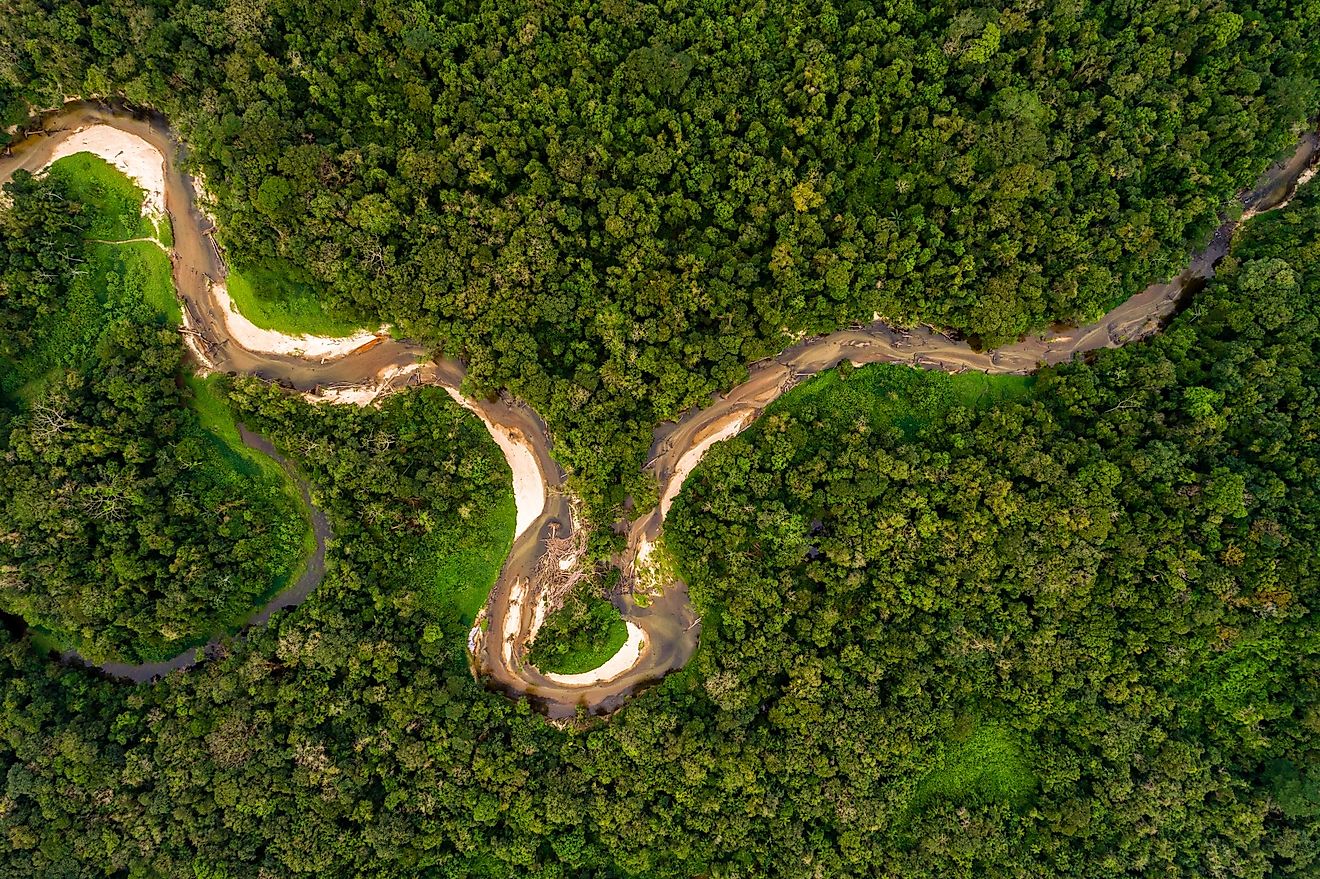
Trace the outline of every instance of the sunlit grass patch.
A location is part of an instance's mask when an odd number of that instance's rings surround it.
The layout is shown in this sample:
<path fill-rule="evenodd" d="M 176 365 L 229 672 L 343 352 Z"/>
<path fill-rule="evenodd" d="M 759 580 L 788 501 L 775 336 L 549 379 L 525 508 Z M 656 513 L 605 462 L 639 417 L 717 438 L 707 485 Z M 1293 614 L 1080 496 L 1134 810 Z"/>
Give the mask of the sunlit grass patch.
<path fill-rule="evenodd" d="M 985 408 L 999 401 L 1025 398 L 1030 392 L 1035 377 L 987 374 L 973 371 L 957 374 L 918 369 L 896 364 L 878 363 L 860 367 L 845 364 L 815 376 L 783 396 L 768 408 L 767 414 L 785 411 L 799 413 L 811 405 L 823 411 L 866 414 L 873 428 L 890 425 L 910 434 L 952 407 Z"/>
<path fill-rule="evenodd" d="M 516 519 L 516 505 L 511 488 L 493 499 L 484 509 L 469 512 L 468 518 L 461 518 L 450 527 L 438 533 L 431 542 L 434 547 L 431 572 L 434 595 L 438 600 L 452 604 L 459 610 L 465 623 L 470 623 L 485 604 L 511 547 Z"/>
<path fill-rule="evenodd" d="M 153 219 L 141 215 L 145 192 L 123 173 L 105 160 L 91 153 L 83 152 L 60 159 L 51 165 L 48 174 L 65 182 L 72 199 L 82 203 L 92 219 L 88 232 L 89 238 L 117 241 L 126 239 L 157 236 L 157 229 Z"/>
<path fill-rule="evenodd" d="M 258 327 L 293 335 L 307 334 L 331 337 L 349 336 L 371 323 L 335 313 L 324 304 L 320 287 L 308 274 L 290 263 L 280 260 L 267 260 L 258 265 L 232 268 L 227 278 L 228 292 L 240 313 Z"/>

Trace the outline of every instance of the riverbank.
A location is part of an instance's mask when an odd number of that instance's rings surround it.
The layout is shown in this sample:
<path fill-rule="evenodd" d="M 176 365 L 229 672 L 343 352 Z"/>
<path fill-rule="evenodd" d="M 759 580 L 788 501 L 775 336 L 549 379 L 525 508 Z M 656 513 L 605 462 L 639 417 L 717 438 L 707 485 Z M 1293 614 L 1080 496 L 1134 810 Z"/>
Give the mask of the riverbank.
<path fill-rule="evenodd" d="M 1156 332 L 1207 279 L 1226 252 L 1238 223 L 1227 220 L 1176 279 L 1145 288 L 1091 324 L 1027 339 L 993 351 L 981 351 L 928 327 L 898 328 L 881 320 L 797 343 L 775 357 L 751 365 L 747 380 L 676 422 L 656 428 L 646 471 L 657 479 L 662 504 L 628 524 L 626 550 L 615 560 L 630 579 L 641 547 L 658 541 L 666 514 L 689 475 L 712 446 L 746 428 L 775 400 L 801 381 L 847 360 L 856 364 L 889 363 L 954 372 L 974 370 L 995 374 L 1025 375 L 1083 354 L 1140 340 Z M 476 629 L 472 639 L 474 667 L 495 690 L 527 698 L 552 717 L 572 717 L 580 710 L 608 714 L 635 692 L 685 664 L 696 649 L 701 629 L 681 582 L 674 582 L 645 607 L 626 594 L 616 601 L 626 622 L 641 631 L 637 653 L 625 671 L 587 686 L 569 686 L 541 674 L 522 661 L 537 614 L 539 565 L 552 541 L 571 536 L 575 525 L 564 473 L 550 454 L 552 444 L 544 422 L 522 403 L 504 398 L 465 401 L 500 445 L 513 472 L 518 511 L 515 541 L 487 604 L 487 630 Z M 135 133 L 163 152 L 165 172 L 165 205 L 175 223 L 174 275 L 196 354 L 212 368 L 252 375 L 303 392 L 312 400 L 366 402 L 413 383 L 439 383 L 458 399 L 466 371 L 460 362 L 442 358 L 431 361 L 426 348 L 383 336 L 327 361 L 294 354 L 296 346 L 280 351 L 251 350 L 230 330 L 223 294 L 216 296 L 214 282 L 224 278 L 222 261 L 198 212 L 191 180 L 177 168 L 172 137 L 161 121 L 78 104 L 62 122 L 111 125 Z M 1308 131 L 1292 156 L 1268 170 L 1258 186 L 1240 198 L 1244 209 L 1260 213 L 1282 205 L 1320 158 L 1320 138 Z M 35 146 L 25 141 L 0 166 L 0 179 L 25 162 L 40 161 L 51 139 L 36 138 Z"/>

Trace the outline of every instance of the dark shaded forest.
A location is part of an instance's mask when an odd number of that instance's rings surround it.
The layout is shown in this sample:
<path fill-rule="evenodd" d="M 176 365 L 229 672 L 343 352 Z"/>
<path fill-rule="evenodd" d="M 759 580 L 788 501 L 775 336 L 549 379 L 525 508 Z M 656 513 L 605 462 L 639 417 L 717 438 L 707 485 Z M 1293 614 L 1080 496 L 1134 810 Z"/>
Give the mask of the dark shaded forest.
<path fill-rule="evenodd" d="M 378 316 L 471 361 L 474 390 L 509 389 L 543 413 L 560 438 L 559 457 L 572 470 L 596 520 L 634 490 L 652 426 L 738 380 L 747 364 L 781 349 L 787 337 L 881 314 L 897 321 L 930 321 L 994 345 L 1057 320 L 1091 317 L 1150 281 L 1166 278 L 1205 237 L 1232 196 L 1292 144 L 1294 128 L 1319 107 L 1320 11 L 1309 0 L 1179 0 L 1150 4 L 1048 0 L 968 6 L 956 3 L 690 4 L 672 8 L 643 2 L 298 3 L 281 0 L 19 3 L 0 22 L 0 116 L 12 123 L 71 94 L 113 96 L 163 110 L 182 133 L 216 200 L 221 227 L 240 265 L 280 256 L 307 268 L 346 312 Z"/>
<path fill-rule="evenodd" d="M 246 380 L 231 395 L 243 418 L 272 436 L 309 474 L 338 534 L 326 581 L 305 605 L 229 646 L 223 658 L 150 687 L 126 688 L 51 663 L 17 642 L 1 650 L 4 876 L 710 877 L 1313 876 L 1320 859 L 1320 634 L 1316 629 L 1320 299 L 1320 201 L 1314 192 L 1283 212 L 1254 221 L 1222 272 L 1161 337 L 1042 374 L 1035 386 L 972 406 L 906 382 L 874 379 L 876 367 L 834 377 L 835 389 L 889 388 L 875 407 L 833 405 L 827 392 L 790 396 L 753 431 L 712 451 L 675 505 L 668 532 L 706 622 L 695 661 L 608 721 L 565 732 L 474 683 L 460 653 L 466 625 L 399 574 L 426 553 L 424 516 L 462 517 L 465 488 L 508 478 L 461 439 L 471 422 L 434 391 L 391 398 L 382 410 L 317 409 Z M 907 417 L 894 418 L 903 387 L 914 387 Z"/>

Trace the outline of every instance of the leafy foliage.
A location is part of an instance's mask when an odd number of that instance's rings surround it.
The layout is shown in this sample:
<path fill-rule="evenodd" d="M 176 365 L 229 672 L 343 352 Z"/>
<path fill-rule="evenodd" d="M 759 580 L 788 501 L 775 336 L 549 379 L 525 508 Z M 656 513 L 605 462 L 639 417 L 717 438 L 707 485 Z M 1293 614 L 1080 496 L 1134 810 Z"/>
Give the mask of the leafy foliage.
<path fill-rule="evenodd" d="M 336 539 L 352 545 L 363 575 L 383 590 L 406 586 L 420 607 L 450 615 L 456 612 L 470 622 L 485 601 L 511 544 L 515 515 L 508 464 L 479 422 L 454 405 L 446 393 L 434 386 L 391 397 L 381 407 L 311 406 L 255 379 L 239 380 L 228 392 L 229 402 L 243 411 L 254 429 L 296 454 L 304 470 L 321 485 L 319 501 L 336 519 Z"/>
<path fill-rule="evenodd" d="M 308 473 L 337 530 L 326 580 L 310 600 L 197 669 L 148 688 L 123 688 L 50 664 L 15 642 L 0 648 L 0 757 L 6 866 L 24 875 L 420 876 L 1047 876 L 1216 875 L 1302 877 L 1315 874 L 1320 655 L 1316 648 L 1317 383 L 1320 204 L 1313 198 L 1256 223 L 1219 279 L 1160 338 L 1041 376 L 1028 399 L 948 408 L 911 432 L 870 427 L 864 413 L 830 406 L 788 406 L 739 439 L 716 446 L 675 505 L 666 533 L 703 608 L 703 644 L 692 663 L 603 724 L 564 732 L 473 682 L 460 656 L 466 624 L 426 595 L 424 510 L 454 522 L 469 485 L 507 485 L 496 451 L 465 441 L 464 417 L 440 393 L 406 393 L 377 410 L 308 407 L 252 380 L 231 391 L 245 420 L 273 436 Z"/>
<path fill-rule="evenodd" d="M 0 603 L 91 658 L 163 659 L 240 619 L 264 594 L 277 590 L 297 567 L 307 526 L 283 480 L 254 466 L 247 457 L 200 428 L 178 383 L 180 346 L 175 333 L 119 322 L 108 330 L 86 372 L 62 373 L 31 408 L 14 419 L 0 463 Z"/>
<path fill-rule="evenodd" d="M 966 725 L 965 720 L 956 726 L 950 737 L 955 739 L 941 762 L 922 779 L 914 793 L 913 804 L 919 809 L 938 797 L 957 804 L 999 801 L 1020 804 L 1032 794 L 1035 783 L 1028 761 L 1014 741 L 1011 733 L 1001 727 L 987 724 L 974 728 L 960 742 L 958 725 Z"/>
<path fill-rule="evenodd" d="M 75 183 L 78 168 L 109 169 L 95 163 L 65 166 L 40 181 L 21 176 L 8 190 L 15 202 L 0 214 L 0 225 L 32 233 L 72 268 L 46 267 L 28 239 L 6 236 L 0 243 L 0 322 L 22 325 L 23 347 L 14 351 L 0 387 L 18 392 L 3 412 L 4 431 L 0 435 L 0 605 L 48 633 L 60 648 L 75 648 L 91 659 L 157 660 L 171 656 L 242 619 L 264 594 L 277 590 L 295 573 L 308 529 L 291 486 L 281 468 L 241 447 L 230 418 L 228 438 L 196 416 L 181 377 L 182 345 L 165 323 L 159 287 L 173 300 L 168 261 L 155 245 L 83 245 L 72 233 L 105 232 L 140 211 L 141 197 L 120 173 Z M 151 260 L 120 252 L 124 246 L 144 246 Z M 95 191 L 96 204 L 82 204 L 74 193 Z"/>
<path fill-rule="evenodd" d="M 164 110 L 181 129 L 216 198 L 219 222 L 240 266 L 277 256 L 309 269 L 346 314 L 376 315 L 469 359 L 478 389 L 509 388 L 548 418 L 597 522 L 638 485 L 652 426 L 740 379 L 746 364 L 779 350 L 790 332 L 827 330 L 878 311 L 893 319 L 943 324 L 994 344 L 1055 320 L 1091 316 L 1149 281 L 1163 278 L 1208 234 L 1227 199 L 1293 143 L 1293 128 L 1317 108 L 1320 13 L 1310 0 L 1123 2 L 764 4 L 689 3 L 675 9 L 648 2 L 553 3 L 501 0 L 432 7 L 376 2 L 339 5 L 212 0 L 180 4 L 19 2 L 0 25 L 12 53 L 0 73 L 10 104 L 57 105 L 65 94 L 117 95 Z"/>
<path fill-rule="evenodd" d="M 617 610 L 599 594 L 599 587 L 585 579 L 566 599 L 562 606 L 546 617 L 529 652 L 528 660 L 543 672 L 562 674 L 579 674 L 598 668 L 615 655 L 627 640 L 627 628 Z"/>
<path fill-rule="evenodd" d="M 496 452 L 440 393 L 406 393 L 377 410 L 312 409 L 254 381 L 235 382 L 231 400 L 307 470 L 337 528 L 328 577 L 311 600 L 202 667 L 149 688 L 125 689 L 46 662 L 17 641 L 0 646 L 3 865 L 15 875 L 448 876 L 1185 876 L 1307 877 L 1320 865 L 1320 651 L 1316 623 L 1320 204 L 1314 198 L 1256 222 L 1219 279 L 1159 339 L 1044 374 L 1028 395 L 986 407 L 877 370 L 824 380 L 740 439 L 716 447 L 675 505 L 667 533 L 703 612 L 703 644 L 692 664 L 603 724 L 564 732 L 473 683 L 459 655 L 466 623 L 436 587 L 435 562 L 456 525 L 508 489 Z M 473 3 L 434 10 L 397 4 L 111 3 L 20 4 L 5 18 L 0 101 L 50 103 L 69 91 L 122 92 L 182 119 L 240 253 L 301 261 L 337 296 L 472 356 L 477 385 L 508 384 L 552 418 L 569 464 L 606 475 L 633 473 L 653 422 L 733 380 L 789 332 L 881 311 L 942 321 L 991 339 L 1046 319 L 1095 310 L 1157 272 L 1286 141 L 1286 128 L 1315 105 L 1316 4 L 1211 2 L 749 7 Z M 53 216 L 32 215 L 41 243 L 15 258 L 25 268 L 61 246 Z M 630 488 L 624 481 L 591 497 L 602 510 Z"/>

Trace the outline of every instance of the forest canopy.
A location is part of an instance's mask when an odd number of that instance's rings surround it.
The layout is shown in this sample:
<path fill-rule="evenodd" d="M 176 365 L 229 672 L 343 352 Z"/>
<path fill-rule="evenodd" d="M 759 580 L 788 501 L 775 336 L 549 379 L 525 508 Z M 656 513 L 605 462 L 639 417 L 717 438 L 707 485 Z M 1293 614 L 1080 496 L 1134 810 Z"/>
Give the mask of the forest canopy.
<path fill-rule="evenodd" d="M 636 490 L 651 427 L 740 379 L 746 364 L 779 350 L 791 334 L 826 330 L 879 313 L 899 322 L 928 321 L 994 344 L 1058 320 L 1092 317 L 1146 283 L 1167 277 L 1214 226 L 1228 199 L 1294 143 L 1296 128 L 1320 106 L 1320 10 L 1308 0 L 1121 2 L 763 4 L 690 3 L 674 9 L 639 1 L 572 4 L 491 0 L 455 4 L 186 2 L 19 3 L 0 25 L 9 50 L 0 66 L 2 113 L 11 123 L 70 94 L 116 96 L 167 112 L 206 178 L 226 240 L 240 265 L 281 257 L 307 269 L 346 313 L 379 316 L 470 361 L 476 389 L 508 388 L 545 416 L 560 438 L 560 460 L 575 472 L 594 519 Z"/>
<path fill-rule="evenodd" d="M 224 406 L 205 424 L 192 398 L 206 387 L 184 383 L 183 344 L 169 322 L 175 307 L 167 257 L 154 242 L 98 243 L 90 236 L 131 237 L 141 221 L 141 192 L 98 158 L 74 155 L 38 179 L 21 172 L 4 190 L 10 201 L 0 212 L 0 323 L 7 341 L 0 343 L 0 608 L 23 617 L 61 649 L 75 649 L 90 660 L 161 661 L 238 624 L 265 594 L 279 590 L 296 572 L 311 536 L 296 493 L 280 466 L 242 447 Z M 78 189 L 97 192 L 95 205 L 78 200 Z M 74 159 L 83 179 L 62 166 Z"/>
<path fill-rule="evenodd" d="M 162 630 L 155 587 L 178 589 L 187 619 L 215 610 L 218 568 L 279 537 L 250 485 L 227 507 L 230 484 L 198 465 L 219 411 L 270 438 L 306 478 L 333 528 L 324 581 L 303 605 L 218 646 L 210 662 L 133 688 L 50 660 L 28 635 L 0 629 L 0 874 L 28 877 L 447 877 L 1073 877 L 1313 877 L 1320 866 L 1320 183 L 1242 230 L 1220 271 L 1159 336 L 1021 381 L 876 366 L 838 369 L 796 388 L 742 436 L 714 447 L 675 500 L 663 539 L 702 617 L 695 657 L 610 718 L 557 726 L 473 679 L 463 648 L 511 525 L 509 472 L 482 427 L 437 388 L 407 389 L 375 407 L 317 406 L 253 378 L 188 383 L 160 293 L 159 247 L 94 244 L 86 194 L 56 175 L 15 178 L 0 233 L 0 605 L 138 655 L 127 635 Z M 13 125 L 70 95 L 111 96 L 166 113 L 209 189 L 229 253 L 244 267 L 296 266 L 336 313 L 379 317 L 470 361 L 473 394 L 504 387 L 545 415 L 597 521 L 644 489 L 639 467 L 656 423 L 730 384 L 789 338 L 872 316 L 939 323 L 989 345 L 1054 320 L 1091 315 L 1175 268 L 1320 105 L 1320 6 L 1304 0 L 1122 2 L 715 4 L 468 2 L 433 4 L 283 0 L 15 1 L 0 19 L 0 116 Z M 583 606 L 578 635 L 606 635 L 614 621 Z M 213 528 L 219 516 L 250 517 L 249 530 Z M 94 515 L 118 498 L 124 519 Z"/>
<path fill-rule="evenodd" d="M 665 537 L 690 582 L 705 625 L 697 657 L 607 722 L 565 731 L 473 681 L 460 652 L 468 624 L 412 577 L 434 553 L 425 521 L 456 522 L 480 508 L 465 486 L 508 485 L 496 452 L 463 433 L 480 430 L 436 389 L 394 396 L 379 410 L 312 406 L 250 379 L 229 395 L 244 420 L 273 437 L 308 474 L 339 536 L 324 583 L 305 605 L 226 647 L 219 659 L 145 689 L 117 686 L 51 663 L 18 640 L 0 648 L 3 863 L 19 875 L 464 877 L 933 876 L 1312 876 L 1320 859 L 1320 638 L 1316 626 L 1320 309 L 1320 193 L 1311 192 L 1284 212 L 1255 220 L 1216 279 L 1160 337 L 1041 375 L 1035 385 L 959 391 L 952 377 L 876 366 L 805 385 L 746 435 L 714 448 L 675 504 Z"/>

